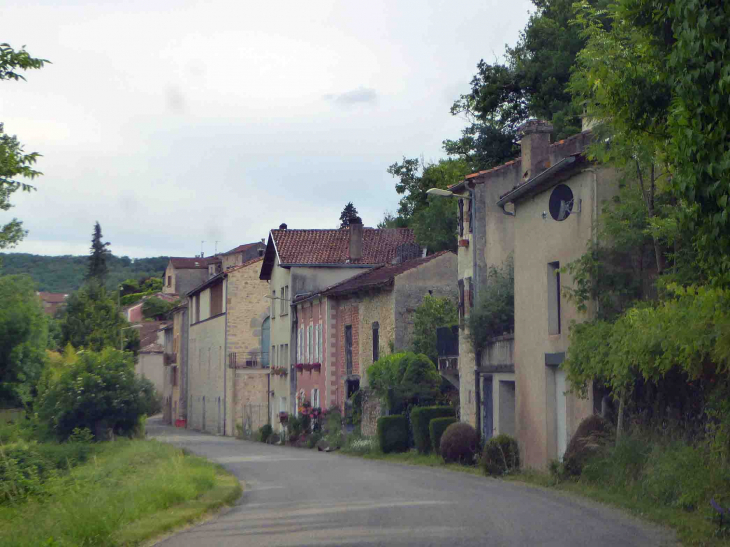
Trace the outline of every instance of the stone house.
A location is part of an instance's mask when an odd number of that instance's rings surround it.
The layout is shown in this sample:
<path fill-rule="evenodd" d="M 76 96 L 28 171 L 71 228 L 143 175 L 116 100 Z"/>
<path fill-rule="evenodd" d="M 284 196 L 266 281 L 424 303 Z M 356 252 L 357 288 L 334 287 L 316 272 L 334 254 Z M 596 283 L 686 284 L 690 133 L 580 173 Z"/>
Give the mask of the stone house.
<path fill-rule="evenodd" d="M 298 321 L 291 302 L 297 298 L 314 294 L 323 289 L 379 265 L 391 263 L 401 253 L 420 253 L 411 229 L 382 229 L 364 228 L 360 222 L 351 222 L 350 228 L 327 230 L 291 230 L 283 223 L 278 230 L 271 230 L 259 278 L 269 283 L 270 312 L 270 339 L 272 374 L 271 379 L 271 421 L 277 431 L 281 429 L 278 418 L 279 412 L 296 413 L 297 374 L 291 372 L 297 361 L 297 339 Z M 337 401 L 331 395 L 331 379 L 325 376 L 325 381 L 329 387 L 320 393 L 320 405 L 327 408 Z M 330 317 L 328 310 L 316 317 L 321 324 L 321 340 L 329 340 L 331 323 L 324 318 Z M 328 342 L 322 345 L 324 354 L 329 346 Z"/>
<path fill-rule="evenodd" d="M 460 324 L 458 345 L 457 372 L 460 389 L 461 419 L 480 429 L 485 439 L 501 432 L 517 436 L 527 466 L 544 468 L 550 459 L 561 457 L 565 443 L 581 419 L 591 412 L 593 404 L 565 395 L 564 374 L 557 367 L 567 349 L 567 324 L 579 318 L 575 309 L 555 286 L 557 268 L 581 256 L 594 233 L 593 226 L 601 203 L 615 192 L 616 186 L 606 179 L 599 190 L 584 181 L 595 176 L 582 153 L 590 142 L 591 132 L 586 131 L 556 143 L 550 143 L 551 125 L 532 119 L 521 127 L 521 157 L 489 170 L 470 175 L 449 189 L 459 198 L 459 240 L 458 263 Z M 477 354 L 468 340 L 467 318 L 478 300 L 480 288 L 486 287 L 489 268 L 502 266 L 509 257 L 513 259 L 515 274 L 515 331 L 495 338 Z M 572 198 L 564 200 L 574 210 L 572 222 L 562 223 L 569 217 L 558 207 L 554 216 L 564 215 L 559 223 L 548 215 L 549 190 L 571 176 L 579 177 L 573 182 L 581 189 L 576 202 Z M 453 355 L 439 360 L 443 374 L 453 373 Z M 563 273 L 563 282 L 572 283 Z M 543 208 L 536 214 L 531 208 Z M 530 222 L 534 213 L 538 221 Z"/>
<path fill-rule="evenodd" d="M 165 377 L 166 371 L 164 365 L 165 339 L 165 331 L 167 327 L 167 323 L 163 322 L 146 322 L 142 324 L 143 328 L 140 333 L 140 348 L 137 361 L 135 365 L 135 372 L 139 375 L 149 379 L 153 384 L 159 396 L 164 397 L 165 389 Z"/>
<path fill-rule="evenodd" d="M 375 267 L 314 294 L 295 299 L 298 323 L 297 336 L 297 354 L 303 357 L 297 363 L 322 363 L 322 371 L 297 370 L 297 387 L 309 399 L 309 392 L 325 393 L 329 406 L 338 405 L 344 412 L 346 400 L 358 389 L 367 387 L 366 369 L 383 354 L 410 350 L 413 342 L 414 313 L 426 294 L 457 300 L 456 280 L 457 258 L 453 252 L 444 251 L 430 256 Z M 328 334 L 323 345 L 323 327 L 328 318 L 329 322 Z M 318 402 L 324 399 L 317 395 Z"/>
<path fill-rule="evenodd" d="M 179 427 L 185 427 L 187 418 L 186 408 L 187 404 L 187 378 L 188 336 L 189 327 L 187 311 L 188 304 L 187 300 L 171 310 L 171 320 L 166 331 L 163 361 L 166 368 L 164 392 L 163 417 L 166 423 L 174 424 Z"/>
<path fill-rule="evenodd" d="M 258 279 L 262 258 L 256 258 L 218 273 L 188 293 L 189 302 L 188 313 L 189 318 L 187 372 L 187 425 L 191 428 L 223 435 L 236 435 L 236 424 L 255 429 L 268 422 L 268 392 L 269 374 L 264 332 L 268 327 L 269 304 L 266 298 L 268 291 L 267 284 Z"/>
<path fill-rule="evenodd" d="M 221 260 L 213 256 L 205 258 L 199 257 L 188 258 L 184 257 L 171 257 L 163 275 L 163 293 L 168 294 L 184 295 L 208 279 L 208 275 L 209 264 L 215 264 Z"/>
<path fill-rule="evenodd" d="M 54 317 L 60 308 L 64 306 L 68 294 L 62 293 L 41 292 L 36 292 L 42 303 L 44 312 L 49 316 Z"/>

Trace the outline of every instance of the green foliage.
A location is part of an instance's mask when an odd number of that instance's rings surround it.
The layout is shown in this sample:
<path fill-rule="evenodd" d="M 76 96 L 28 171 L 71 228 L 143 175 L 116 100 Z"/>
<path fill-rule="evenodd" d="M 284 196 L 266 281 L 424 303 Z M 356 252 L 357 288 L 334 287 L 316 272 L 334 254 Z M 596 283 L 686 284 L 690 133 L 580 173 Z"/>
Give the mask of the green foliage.
<path fill-rule="evenodd" d="M 408 425 L 406 417 L 403 415 L 381 416 L 377 421 L 377 436 L 380 448 L 383 453 L 398 452 L 405 452 L 408 448 Z"/>
<path fill-rule="evenodd" d="M 142 311 L 144 318 L 151 319 L 163 319 L 167 316 L 168 312 L 176 306 L 176 303 L 171 302 L 155 297 L 151 297 L 144 300 L 142 307 Z"/>
<path fill-rule="evenodd" d="M 451 326 L 458 324 L 458 312 L 455 304 L 447 297 L 442 298 L 425 295 L 423 301 L 416 309 L 414 313 L 413 352 L 425 354 L 434 362 L 438 362 L 436 328 Z"/>
<path fill-rule="evenodd" d="M 453 423 L 457 423 L 457 419 L 454 417 L 446 417 L 442 418 L 434 418 L 429 423 L 429 434 L 431 441 L 431 445 L 432 449 L 435 454 L 440 454 L 440 446 L 441 438 L 445 430 Z"/>
<path fill-rule="evenodd" d="M 514 266 L 511 256 L 500 268 L 491 267 L 488 272 L 487 284 L 481 288 L 478 299 L 467 318 L 469 341 L 479 350 L 484 349 L 491 338 L 514 331 Z"/>
<path fill-rule="evenodd" d="M 350 220 L 354 218 L 359 218 L 357 210 L 352 202 L 348 202 L 345 207 L 341 213 L 340 218 L 340 228 L 345 228 L 349 227 Z"/>
<path fill-rule="evenodd" d="M 383 222 L 383 227 L 413 227 L 418 243 L 433 253 L 445 250 L 456 251 L 457 212 L 455 200 L 448 200 L 429 197 L 426 192 L 431 188 L 446 188 L 461 181 L 470 171 L 469 165 L 464 160 L 452 159 L 441 160 L 437 163 L 426 163 L 416 158 L 410 159 L 404 157 L 402 163 L 395 163 L 388 168 L 388 173 L 399 180 L 396 184 L 397 193 L 404 196 L 400 199 L 397 217 L 386 218 Z"/>
<path fill-rule="evenodd" d="M 614 438 L 614 428 L 608 421 L 598 415 L 591 415 L 581 422 L 572 437 L 563 456 L 563 469 L 566 474 L 576 476 L 580 475 L 587 460 L 597 452 L 613 444 Z"/>
<path fill-rule="evenodd" d="M 43 174 L 32 168 L 40 154 L 34 152 L 26 154 L 22 145 L 16 137 L 5 133 L 3 123 L 0 123 L 0 211 L 7 211 L 12 207 L 10 200 L 11 195 L 18 190 L 30 192 L 35 188 L 25 182 L 18 181 L 17 177 L 28 179 L 35 178 Z M 41 69 L 47 61 L 43 59 L 31 57 L 25 49 L 15 50 L 6 43 L 0 43 L 0 81 L 7 80 L 19 81 L 26 79 L 18 70 Z M 16 219 L 0 226 L 0 249 L 12 247 L 24 238 L 27 232 L 22 228 L 22 223 Z"/>
<path fill-rule="evenodd" d="M 382 357 L 366 369 L 369 387 L 376 392 L 381 399 L 385 398 L 389 389 L 400 384 L 405 373 L 407 364 L 403 353 L 391 353 Z"/>
<path fill-rule="evenodd" d="M 323 432 L 325 440 L 330 447 L 334 449 L 341 447 L 344 443 L 342 425 L 342 416 L 339 407 L 334 406 L 327 410 L 326 417 L 323 427 Z"/>
<path fill-rule="evenodd" d="M 426 454 L 431 450 L 430 423 L 434 419 L 454 416 L 454 410 L 449 407 L 436 407 L 414 407 L 411 411 L 411 425 L 413 432 L 414 444 L 419 453 Z"/>
<path fill-rule="evenodd" d="M 68 438 L 76 428 L 87 428 L 94 432 L 95 436 L 106 435 L 107 429 L 118 435 L 131 435 L 138 424 L 140 417 L 154 410 L 155 400 L 155 391 L 151 382 L 136 375 L 131 354 L 108 348 L 100 352 L 85 351 L 79 353 L 75 363 L 63 370 L 58 380 L 49 386 L 40 397 L 39 414 L 49 425 L 60 440 Z"/>
<path fill-rule="evenodd" d="M 66 305 L 60 314 L 62 337 L 61 341 L 63 345 L 70 344 L 77 348 L 84 348 L 97 351 L 109 346 L 117 347 L 121 341 L 122 329 L 130 325 L 119 312 L 116 301 L 108 294 L 105 288 L 91 281 L 81 289 L 67 298 Z M 136 330 L 129 329 L 124 332 L 125 349 L 129 351 L 135 351 L 139 349 L 139 336 Z"/>
<path fill-rule="evenodd" d="M 40 377 L 46 362 L 45 350 L 48 344 L 48 319 L 36 294 L 32 280 L 26 276 L 1 276 L 0 281 L 0 407 L 13 407 L 30 403 L 34 395 L 35 385 Z"/>
<path fill-rule="evenodd" d="M 480 465 L 486 474 L 500 476 L 508 474 L 518 470 L 520 465 L 519 448 L 516 440 L 505 434 L 500 434 L 488 440 L 484 447 L 480 461 Z"/>
<path fill-rule="evenodd" d="M 89 262 L 86 280 L 94 280 L 103 286 L 108 274 L 108 268 L 106 262 L 107 256 L 111 254 L 107 247 L 110 246 L 110 242 L 102 242 L 103 237 L 99 222 L 97 221 L 94 228 L 94 232 L 92 236 L 91 252 L 89 258 Z"/>
<path fill-rule="evenodd" d="M 20 274 L 29 275 L 37 284 L 38 290 L 52 292 L 70 293 L 82 287 L 88 267 L 89 256 L 45 256 L 20 253 L 0 253 L 2 272 L 7 275 Z M 109 271 L 105 288 L 116 293 L 118 287 L 130 278 L 147 280 L 152 277 L 160 279 L 144 291 L 157 292 L 156 283 L 163 284 L 159 276 L 166 268 L 169 258 L 161 257 L 134 259 L 124 256 L 107 255 L 106 262 Z"/>
<path fill-rule="evenodd" d="M 478 436 L 474 428 L 469 424 L 462 422 L 456 422 L 447 427 L 441 438 L 440 449 L 440 453 L 446 463 L 459 463 L 469 465 L 473 464 L 478 448 Z"/>
<path fill-rule="evenodd" d="M 267 443 L 269 439 L 273 433 L 273 429 L 270 424 L 266 424 L 262 426 L 258 429 L 259 436 L 259 440 L 264 443 Z"/>
<path fill-rule="evenodd" d="M 386 401 L 390 411 L 400 411 L 408 405 L 416 402 L 427 403 L 432 403 L 438 398 L 441 378 L 435 365 L 426 355 L 406 352 L 384 356 L 367 368 L 368 381 L 369 385 L 382 400 Z"/>

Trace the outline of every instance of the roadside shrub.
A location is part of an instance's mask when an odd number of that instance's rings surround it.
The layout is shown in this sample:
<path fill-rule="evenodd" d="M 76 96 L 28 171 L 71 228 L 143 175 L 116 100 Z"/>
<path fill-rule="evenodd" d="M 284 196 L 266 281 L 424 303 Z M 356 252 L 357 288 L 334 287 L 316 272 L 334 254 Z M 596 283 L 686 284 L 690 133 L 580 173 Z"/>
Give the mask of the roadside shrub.
<path fill-rule="evenodd" d="M 570 441 L 563 457 L 563 467 L 565 474 L 575 476 L 580 475 L 586 462 L 592 455 L 613 443 L 614 439 L 614 429 L 611 423 L 598 415 L 591 415 L 582 421 Z"/>
<path fill-rule="evenodd" d="M 515 439 L 505 434 L 501 434 L 492 438 L 485 444 L 480 463 L 486 475 L 504 475 L 519 469 L 520 462 L 518 445 Z"/>
<path fill-rule="evenodd" d="M 102 352 L 85 351 L 79 353 L 77 361 L 63 370 L 58 379 L 45 390 L 39 400 L 39 414 L 42 420 L 46 421 L 59 440 L 64 440 L 72 434 L 75 428 L 86 428 L 95 434 L 96 441 L 105 439 L 108 431 L 118 435 L 132 435 L 138 426 L 140 417 L 153 411 L 155 406 L 155 389 L 151 382 L 135 374 L 132 354 L 106 347 Z"/>
<path fill-rule="evenodd" d="M 327 411 L 325 424 L 324 425 L 324 437 L 327 444 L 331 449 L 338 449 L 343 445 L 342 416 L 339 407 L 333 406 Z"/>
<path fill-rule="evenodd" d="M 457 422 L 456 417 L 445 417 L 443 418 L 438 418 L 432 419 L 429 423 L 429 432 L 433 453 L 440 454 L 440 444 L 443 433 L 450 425 Z"/>
<path fill-rule="evenodd" d="M 321 432 L 315 432 L 308 436 L 307 441 L 307 448 L 312 449 L 316 447 L 318 442 L 321 440 L 322 436 Z"/>
<path fill-rule="evenodd" d="M 258 430 L 260 441 L 266 444 L 273 433 L 273 429 L 270 424 L 266 424 L 262 426 Z"/>
<path fill-rule="evenodd" d="M 302 433 L 303 429 L 303 425 L 301 417 L 290 416 L 286 425 L 290 440 L 296 440 Z"/>
<path fill-rule="evenodd" d="M 408 448 L 408 426 L 406 417 L 403 415 L 384 416 L 377 420 L 377 436 L 380 447 L 384 453 L 395 452 L 405 452 Z"/>
<path fill-rule="evenodd" d="M 449 407 L 441 407 L 414 407 L 410 415 L 415 447 L 419 453 L 424 454 L 428 453 L 431 449 L 431 441 L 429 429 L 430 421 L 436 418 L 450 417 L 454 416 L 454 411 Z"/>
<path fill-rule="evenodd" d="M 366 454 L 372 452 L 376 448 L 374 439 L 369 438 L 357 437 L 348 438 L 348 440 L 346 448 L 346 452 L 357 454 Z"/>
<path fill-rule="evenodd" d="M 444 432 L 441 438 L 440 451 L 441 455 L 447 463 L 455 462 L 465 464 L 472 464 L 477 453 L 478 441 L 478 436 L 475 430 L 471 425 L 462 422 L 458 422 L 450 425 Z"/>

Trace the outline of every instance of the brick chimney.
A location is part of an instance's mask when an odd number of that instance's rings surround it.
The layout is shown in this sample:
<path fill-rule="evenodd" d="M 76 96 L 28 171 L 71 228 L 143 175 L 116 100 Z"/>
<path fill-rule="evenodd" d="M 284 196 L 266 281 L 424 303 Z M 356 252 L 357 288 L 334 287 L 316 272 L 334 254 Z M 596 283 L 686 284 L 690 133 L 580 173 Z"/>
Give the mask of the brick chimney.
<path fill-rule="evenodd" d="M 362 220 L 358 217 L 354 217 L 349 220 L 349 256 L 350 260 L 359 260 L 362 258 L 363 236 L 363 229 Z"/>
<path fill-rule="evenodd" d="M 523 181 L 530 180 L 550 166 L 549 153 L 550 137 L 553 127 L 549 122 L 541 120 L 532 119 L 522 124 L 518 129 L 518 133 L 521 138 L 521 153 L 523 177 Z"/>

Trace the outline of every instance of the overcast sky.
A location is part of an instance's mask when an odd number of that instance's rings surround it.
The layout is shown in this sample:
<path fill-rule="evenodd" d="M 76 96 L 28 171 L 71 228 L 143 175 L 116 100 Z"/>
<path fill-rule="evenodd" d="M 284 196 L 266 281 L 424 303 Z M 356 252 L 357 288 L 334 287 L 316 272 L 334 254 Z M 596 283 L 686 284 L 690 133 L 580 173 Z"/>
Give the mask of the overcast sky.
<path fill-rule="evenodd" d="M 98 220 L 114 254 L 135 257 L 167 255 L 190 256 L 200 252 L 203 239 L 205 255 L 233 247 L 263 238 L 283 221 L 291 228 L 335 228 L 345 203 L 353 201 L 366 226 L 375 226 L 386 210 L 395 211 L 399 197 L 386 167 L 404 156 L 437 160 L 443 156 L 441 141 L 458 136 L 465 122 L 448 114 L 454 100 L 467 91 L 479 59 L 502 55 L 505 43 L 514 44 L 528 19 L 529 0 L 435 1 L 223 1 L 189 2 L 178 0 L 24 0 L 4 4 L 1 41 L 52 61 L 43 70 L 26 72 L 27 82 L 0 82 L 0 121 L 32 151 L 40 151 L 38 192 L 12 197 L 16 207 L 0 214 L 0 226 L 16 215 L 31 233 L 14 251 L 49 255 L 87 254 L 94 221 Z"/>

